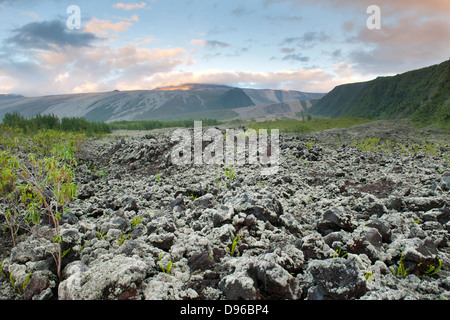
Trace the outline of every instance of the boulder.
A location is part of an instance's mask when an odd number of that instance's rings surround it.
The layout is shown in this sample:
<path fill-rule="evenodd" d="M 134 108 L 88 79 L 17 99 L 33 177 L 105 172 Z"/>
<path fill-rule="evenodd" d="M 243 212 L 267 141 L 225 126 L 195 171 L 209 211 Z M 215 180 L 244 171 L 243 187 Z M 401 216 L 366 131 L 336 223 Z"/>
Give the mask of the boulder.
<path fill-rule="evenodd" d="M 117 255 L 108 260 L 99 259 L 93 262 L 87 270 L 81 269 L 70 276 L 59 284 L 58 295 L 58 299 L 63 300 L 121 300 L 134 299 L 138 298 L 138 292 L 137 288 L 146 277 L 150 267 L 143 261 L 121 255 Z"/>
<path fill-rule="evenodd" d="M 308 265 L 304 282 L 308 289 L 306 297 L 307 300 L 342 300 L 357 299 L 366 293 L 367 289 L 365 279 L 361 275 L 354 262 L 341 258 L 334 258 L 325 260 L 312 260 Z"/>
<path fill-rule="evenodd" d="M 317 223 L 316 230 L 324 236 L 332 232 L 341 230 L 350 231 L 354 230 L 357 226 L 353 219 L 351 212 L 349 210 L 342 207 L 332 207 L 323 214 L 320 221 Z"/>

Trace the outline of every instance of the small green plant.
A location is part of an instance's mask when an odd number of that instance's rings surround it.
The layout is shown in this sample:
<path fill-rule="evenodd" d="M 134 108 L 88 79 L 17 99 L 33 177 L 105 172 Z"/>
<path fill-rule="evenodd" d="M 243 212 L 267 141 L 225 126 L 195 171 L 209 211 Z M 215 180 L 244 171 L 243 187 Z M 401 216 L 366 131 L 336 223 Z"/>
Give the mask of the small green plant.
<path fill-rule="evenodd" d="M 428 265 L 426 270 L 425 270 L 423 275 L 418 275 L 419 278 L 422 278 L 426 276 L 431 276 L 436 274 L 441 270 L 442 266 L 442 262 L 439 258 L 438 262 L 438 266 L 436 269 L 435 265 L 429 264 L 431 265 Z M 423 265 L 422 264 L 422 262 L 417 265 L 419 266 Z"/>
<path fill-rule="evenodd" d="M 368 281 L 373 277 L 374 273 L 373 271 L 368 271 L 370 272 L 365 273 L 365 276 L 364 274 L 366 281 Z"/>
<path fill-rule="evenodd" d="M 191 193 L 187 195 L 192 198 L 193 198 L 194 201 L 199 197 L 196 195 L 193 194 L 195 193 Z"/>
<path fill-rule="evenodd" d="M 80 252 L 82 255 L 87 241 L 85 239 L 80 247 Z"/>
<path fill-rule="evenodd" d="M 159 183 L 161 179 L 161 175 L 159 172 L 156 176 L 157 180 L 157 183 Z"/>
<path fill-rule="evenodd" d="M 164 268 L 162 264 L 159 264 L 161 268 L 162 271 L 167 274 L 171 274 L 171 272 L 173 268 L 175 265 L 176 264 L 171 261 L 170 260 L 166 268 Z"/>
<path fill-rule="evenodd" d="M 242 241 L 243 237 L 240 237 L 236 236 L 233 241 L 231 247 L 232 248 L 227 248 L 227 251 L 231 254 L 229 255 L 233 256 L 236 250 L 236 247 L 240 241 L 241 239 Z"/>
<path fill-rule="evenodd" d="M 159 265 L 162 271 L 163 272 L 167 274 L 171 274 L 172 270 L 175 265 L 171 259 L 165 268 L 160 262 Z M 158 257 L 158 260 L 161 261 L 163 256 L 163 252 L 161 252 Z"/>
<path fill-rule="evenodd" d="M 61 258 L 63 258 L 70 252 L 71 248 L 68 248 L 68 249 L 63 252 L 62 251 Z"/>
<path fill-rule="evenodd" d="M 121 232 L 120 237 L 117 239 L 116 239 L 120 247 L 130 236 L 131 235 L 127 235 L 125 236 L 123 232 Z"/>
<path fill-rule="evenodd" d="M 25 291 L 25 290 L 28 286 L 29 283 L 31 279 L 31 273 L 29 273 L 26 278 L 24 282 L 22 284 L 22 291 L 19 287 L 17 290 L 20 295 L 23 295 Z"/>
<path fill-rule="evenodd" d="M 313 146 L 312 142 L 306 142 L 305 145 L 308 149 L 311 149 Z"/>
<path fill-rule="evenodd" d="M 224 168 L 224 173 L 226 177 L 231 181 L 229 182 L 233 182 L 233 181 L 235 178 L 235 172 L 232 168 L 230 164 L 229 168 Z"/>
<path fill-rule="evenodd" d="M 14 289 L 15 287 L 15 282 L 13 278 L 13 273 L 11 272 L 9 277 L 10 283 L 11 284 Z"/>
<path fill-rule="evenodd" d="M 106 241 L 106 235 L 102 233 L 98 230 L 97 231 L 97 236 L 98 240 L 100 240 L 105 239 Z"/>
<path fill-rule="evenodd" d="M 133 219 L 131 223 L 131 229 L 134 229 L 140 222 L 141 224 L 142 219 L 143 218 L 139 216 L 138 218 L 133 218 Z"/>
<path fill-rule="evenodd" d="M 0 265 L 0 274 L 4 277 L 6 278 L 6 275 L 3 270 L 3 265 L 6 260 L 4 260 Z"/>
<path fill-rule="evenodd" d="M 10 273 L 9 279 L 10 281 L 11 286 L 21 295 L 23 295 L 31 279 L 31 273 L 28 274 L 21 287 L 16 288 L 16 284 L 13 278 L 13 273 Z"/>
<path fill-rule="evenodd" d="M 394 276 L 406 277 L 406 276 L 408 272 L 408 268 L 405 268 L 404 262 L 403 261 L 404 259 L 403 254 L 403 250 L 401 253 L 400 261 L 399 259 L 399 264 L 397 270 L 396 270 L 393 268 L 391 268 L 391 270 Z"/>
<path fill-rule="evenodd" d="M 380 138 L 366 138 L 364 139 L 358 143 L 353 144 L 351 145 L 356 145 L 360 150 L 364 152 L 369 151 L 374 151 L 380 149 L 381 147 L 379 143 L 380 143 Z"/>
<path fill-rule="evenodd" d="M 349 254 L 347 253 L 342 252 L 342 248 L 340 246 L 340 248 L 335 250 L 336 254 L 333 255 L 333 258 L 339 258 L 337 257 L 344 258 Z"/>

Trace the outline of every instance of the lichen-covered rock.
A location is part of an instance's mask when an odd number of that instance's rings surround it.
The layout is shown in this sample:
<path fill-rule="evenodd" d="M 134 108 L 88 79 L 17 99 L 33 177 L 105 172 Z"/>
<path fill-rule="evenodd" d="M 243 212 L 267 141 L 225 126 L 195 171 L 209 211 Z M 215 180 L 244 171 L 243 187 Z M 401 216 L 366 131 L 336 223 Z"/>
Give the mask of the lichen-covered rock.
<path fill-rule="evenodd" d="M 134 299 L 138 298 L 138 287 L 146 277 L 150 267 L 143 261 L 121 255 L 116 255 L 110 259 L 97 261 L 90 265 L 86 271 L 82 267 L 78 272 L 74 272 L 70 277 L 59 284 L 58 293 L 58 298 L 62 300 L 121 300 Z"/>
<path fill-rule="evenodd" d="M 306 276 L 304 280 L 306 284 L 305 287 L 308 287 L 306 299 L 311 300 L 341 300 L 356 299 L 364 295 L 367 289 L 365 279 L 361 275 L 354 262 L 352 261 L 341 258 L 333 258 L 335 259 L 319 260 L 314 260 L 309 263 L 306 272 Z"/>

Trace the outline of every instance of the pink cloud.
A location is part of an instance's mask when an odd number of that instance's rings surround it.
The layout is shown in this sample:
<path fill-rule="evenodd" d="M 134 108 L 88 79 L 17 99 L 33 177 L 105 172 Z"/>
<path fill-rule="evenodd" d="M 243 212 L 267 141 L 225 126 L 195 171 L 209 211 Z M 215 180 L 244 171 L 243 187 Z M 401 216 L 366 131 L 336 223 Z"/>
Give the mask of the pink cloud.
<path fill-rule="evenodd" d="M 105 31 L 111 31 L 116 33 L 119 32 L 124 32 L 128 30 L 132 25 L 132 23 L 127 21 L 123 21 L 115 23 L 113 23 L 109 20 L 101 20 L 97 18 L 92 18 L 86 25 L 84 29 L 85 32 L 89 32 L 95 34 L 100 34 L 105 35 L 108 33 Z"/>
<path fill-rule="evenodd" d="M 120 3 L 114 4 L 113 7 L 117 9 L 122 9 L 128 11 L 138 9 L 142 9 L 146 7 L 148 3 L 144 2 L 140 2 L 142 3 L 128 3 L 130 4 Z"/>

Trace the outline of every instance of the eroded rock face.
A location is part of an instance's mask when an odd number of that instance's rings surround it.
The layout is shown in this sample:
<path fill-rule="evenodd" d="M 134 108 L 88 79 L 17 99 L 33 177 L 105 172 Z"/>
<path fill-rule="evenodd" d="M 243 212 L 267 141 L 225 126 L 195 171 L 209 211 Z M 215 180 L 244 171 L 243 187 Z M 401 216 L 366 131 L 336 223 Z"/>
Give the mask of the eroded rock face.
<path fill-rule="evenodd" d="M 51 241 L 41 241 L 31 236 L 23 238 L 2 265 L 3 272 L 17 283 L 14 291 L 5 279 L 1 284 L 10 297 L 30 299 L 245 299 L 435 299 L 448 298 L 450 258 L 449 254 L 450 208 L 446 191 L 448 176 L 444 157 L 379 151 L 364 152 L 350 144 L 355 138 L 374 132 L 389 139 L 392 129 L 401 143 L 409 140 L 411 134 L 398 132 L 396 127 L 377 128 L 368 126 L 357 129 L 335 130 L 307 135 L 282 135 L 280 139 L 281 154 L 279 172 L 273 176 L 261 176 L 259 165 L 233 166 L 235 177 L 231 179 L 225 175 L 224 166 L 177 166 L 170 162 L 171 130 L 156 131 L 150 139 L 140 135 L 116 139 L 91 139 L 86 144 L 77 169 L 78 199 L 71 203 L 61 220 L 62 244 L 67 253 L 63 261 L 62 281 L 57 280 L 55 262 L 52 257 L 55 247 Z M 22 296 L 17 292 L 30 274 L 29 285 Z M 406 276 L 399 276 L 397 271 L 401 262 L 407 270 Z M 95 176 L 94 167 L 103 169 L 104 176 Z"/>

